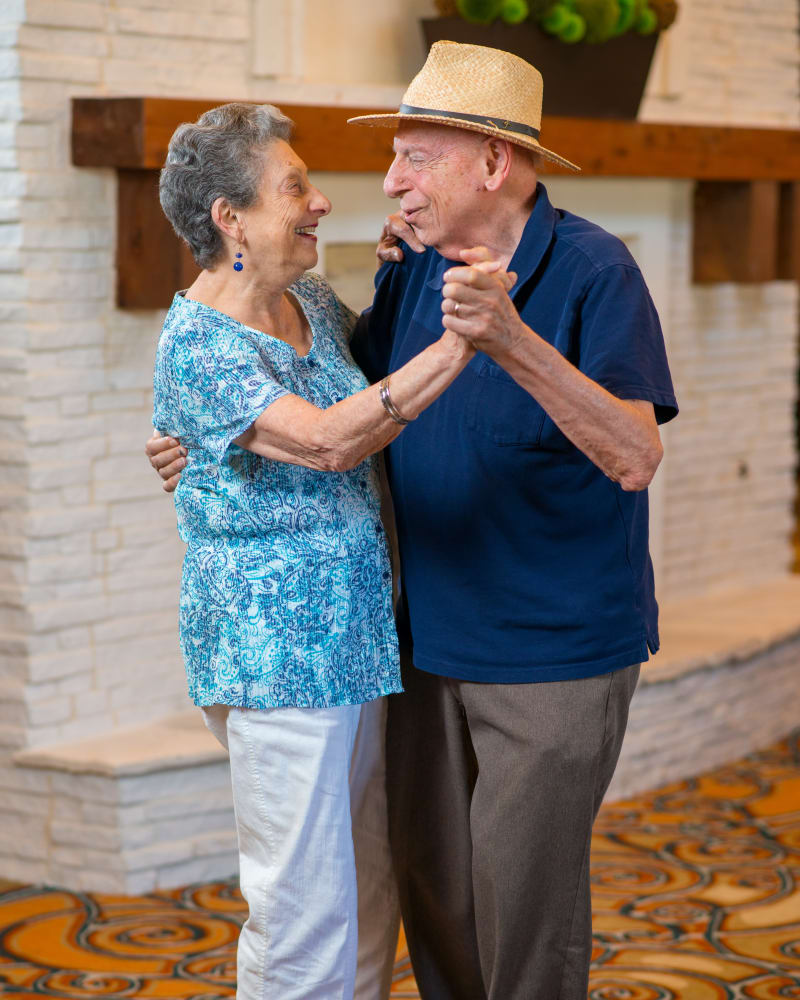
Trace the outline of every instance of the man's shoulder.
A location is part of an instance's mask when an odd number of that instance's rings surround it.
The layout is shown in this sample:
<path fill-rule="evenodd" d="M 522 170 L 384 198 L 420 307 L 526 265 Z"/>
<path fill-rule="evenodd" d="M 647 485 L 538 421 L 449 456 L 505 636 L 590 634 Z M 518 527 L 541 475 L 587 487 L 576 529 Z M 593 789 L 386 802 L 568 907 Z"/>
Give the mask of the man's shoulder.
<path fill-rule="evenodd" d="M 562 254 L 569 254 L 575 258 L 575 262 L 581 262 L 588 271 L 597 272 L 606 268 L 616 266 L 632 267 L 638 270 L 638 266 L 623 240 L 587 219 L 564 210 L 558 210 L 555 228 L 555 247 Z"/>
<path fill-rule="evenodd" d="M 401 261 L 384 262 L 376 272 L 375 279 L 376 302 L 385 299 L 394 299 L 403 295 L 410 285 L 416 285 L 427 280 L 433 273 L 438 265 L 443 259 L 433 248 L 427 247 L 424 252 L 418 253 L 414 251 L 401 241 L 400 248 L 404 254 Z"/>
<path fill-rule="evenodd" d="M 400 248 L 403 253 L 403 261 L 391 262 L 388 266 L 398 268 L 399 272 L 409 275 L 428 272 L 444 259 L 433 247 L 427 247 L 421 252 L 417 252 L 411 249 L 405 242 L 401 241 Z"/>

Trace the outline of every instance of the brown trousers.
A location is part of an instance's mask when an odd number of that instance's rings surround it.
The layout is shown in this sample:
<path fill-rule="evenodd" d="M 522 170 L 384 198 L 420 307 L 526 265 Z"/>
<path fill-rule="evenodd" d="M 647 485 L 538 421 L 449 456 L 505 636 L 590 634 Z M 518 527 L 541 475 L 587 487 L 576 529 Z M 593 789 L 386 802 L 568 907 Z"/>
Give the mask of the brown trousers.
<path fill-rule="evenodd" d="M 589 858 L 592 825 L 616 765 L 640 668 L 636 665 L 615 672 L 581 680 L 510 685 L 469 683 L 429 674 L 411 667 L 404 670 L 405 693 L 389 698 L 387 750 L 390 837 L 410 955 L 423 1000 L 586 1000 L 592 941 Z"/>

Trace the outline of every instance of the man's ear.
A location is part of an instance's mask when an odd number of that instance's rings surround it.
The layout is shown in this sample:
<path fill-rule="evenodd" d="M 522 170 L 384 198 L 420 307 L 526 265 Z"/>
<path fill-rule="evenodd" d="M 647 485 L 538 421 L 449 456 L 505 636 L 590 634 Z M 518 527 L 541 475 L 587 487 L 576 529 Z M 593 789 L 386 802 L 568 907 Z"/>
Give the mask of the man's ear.
<path fill-rule="evenodd" d="M 218 197 L 211 206 L 211 216 L 212 220 L 219 230 L 234 240 L 238 243 L 242 242 L 244 234 L 244 228 L 238 215 L 225 197 Z"/>
<path fill-rule="evenodd" d="M 491 137 L 485 142 L 486 171 L 485 188 L 490 191 L 496 191 L 501 187 L 507 177 L 511 167 L 512 154 L 509 141 L 503 139 Z"/>

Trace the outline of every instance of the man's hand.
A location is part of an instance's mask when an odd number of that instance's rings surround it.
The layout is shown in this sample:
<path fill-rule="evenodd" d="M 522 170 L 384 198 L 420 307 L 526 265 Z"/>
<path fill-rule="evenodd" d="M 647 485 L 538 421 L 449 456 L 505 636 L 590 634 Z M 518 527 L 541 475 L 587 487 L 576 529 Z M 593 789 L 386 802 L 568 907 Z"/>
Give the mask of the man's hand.
<path fill-rule="evenodd" d="M 404 221 L 400 213 L 396 213 L 386 217 L 376 252 L 379 263 L 390 262 L 398 262 L 403 260 L 403 252 L 398 245 L 401 239 L 416 253 L 425 252 L 425 246 L 421 243 L 412 227 Z"/>
<path fill-rule="evenodd" d="M 174 491 L 180 478 L 181 472 L 186 464 L 187 449 L 181 445 L 178 439 L 171 437 L 163 437 L 155 430 L 146 444 L 145 452 L 152 466 L 163 480 L 162 487 L 165 491 L 170 493 Z"/>
<path fill-rule="evenodd" d="M 606 475 L 627 491 L 641 490 L 649 486 L 663 452 L 652 402 L 640 399 L 620 399 L 582 373 L 554 348 L 523 323 L 507 293 L 517 277 L 502 270 L 498 262 L 490 261 L 484 247 L 460 253 L 468 266 L 450 268 L 444 275 L 442 310 L 444 327 L 470 341 L 500 364 L 541 406 L 566 437 Z"/>
<path fill-rule="evenodd" d="M 489 251 L 482 246 L 460 252 L 467 266 L 451 268 L 445 272 L 442 303 L 443 323 L 446 328 L 470 340 L 477 348 L 489 354 L 508 347 L 519 334 L 522 322 L 508 294 L 518 278 L 515 273 L 505 271 L 500 262 L 490 258 Z"/>

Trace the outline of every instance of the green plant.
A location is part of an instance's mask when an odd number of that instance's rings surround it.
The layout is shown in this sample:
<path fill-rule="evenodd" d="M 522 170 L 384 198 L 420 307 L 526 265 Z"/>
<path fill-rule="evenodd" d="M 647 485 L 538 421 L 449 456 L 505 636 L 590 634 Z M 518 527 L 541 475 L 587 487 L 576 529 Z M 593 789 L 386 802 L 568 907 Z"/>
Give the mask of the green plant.
<path fill-rule="evenodd" d="M 620 18 L 621 7 L 618 0 L 611 0 L 599 3 L 595 0 L 573 0 L 575 12 L 582 18 L 586 26 L 584 37 L 587 42 L 594 43 L 604 42 L 614 35 Z"/>
<path fill-rule="evenodd" d="M 528 19 L 530 13 L 530 9 L 526 0 L 505 0 L 501 12 L 501 17 L 506 23 L 513 24 L 518 24 Z"/>
<path fill-rule="evenodd" d="M 658 20 L 654 11 L 650 8 L 645 6 L 638 19 L 635 26 L 636 30 L 641 34 L 653 34 L 658 28 Z"/>
<path fill-rule="evenodd" d="M 501 12 L 504 0 L 457 0 L 458 11 L 464 19 L 472 23 L 487 24 L 497 19 Z"/>
<path fill-rule="evenodd" d="M 618 0 L 619 10 L 619 16 L 613 32 L 614 36 L 624 33 L 632 28 L 640 15 L 642 5 L 641 0 Z"/>
<path fill-rule="evenodd" d="M 451 10 L 453 2 L 459 15 L 472 23 L 488 24 L 500 18 L 510 24 L 518 24 L 528 20 L 538 24 L 544 31 L 567 43 L 573 43 L 584 40 L 588 43 L 598 44 L 629 31 L 647 35 L 669 27 L 675 18 L 678 6 L 677 0 L 436 0 L 439 11 Z"/>
<path fill-rule="evenodd" d="M 528 19 L 531 12 L 527 0 L 456 0 L 457 11 L 464 19 L 473 23 L 488 24 L 500 17 L 509 24 L 518 24 Z"/>

